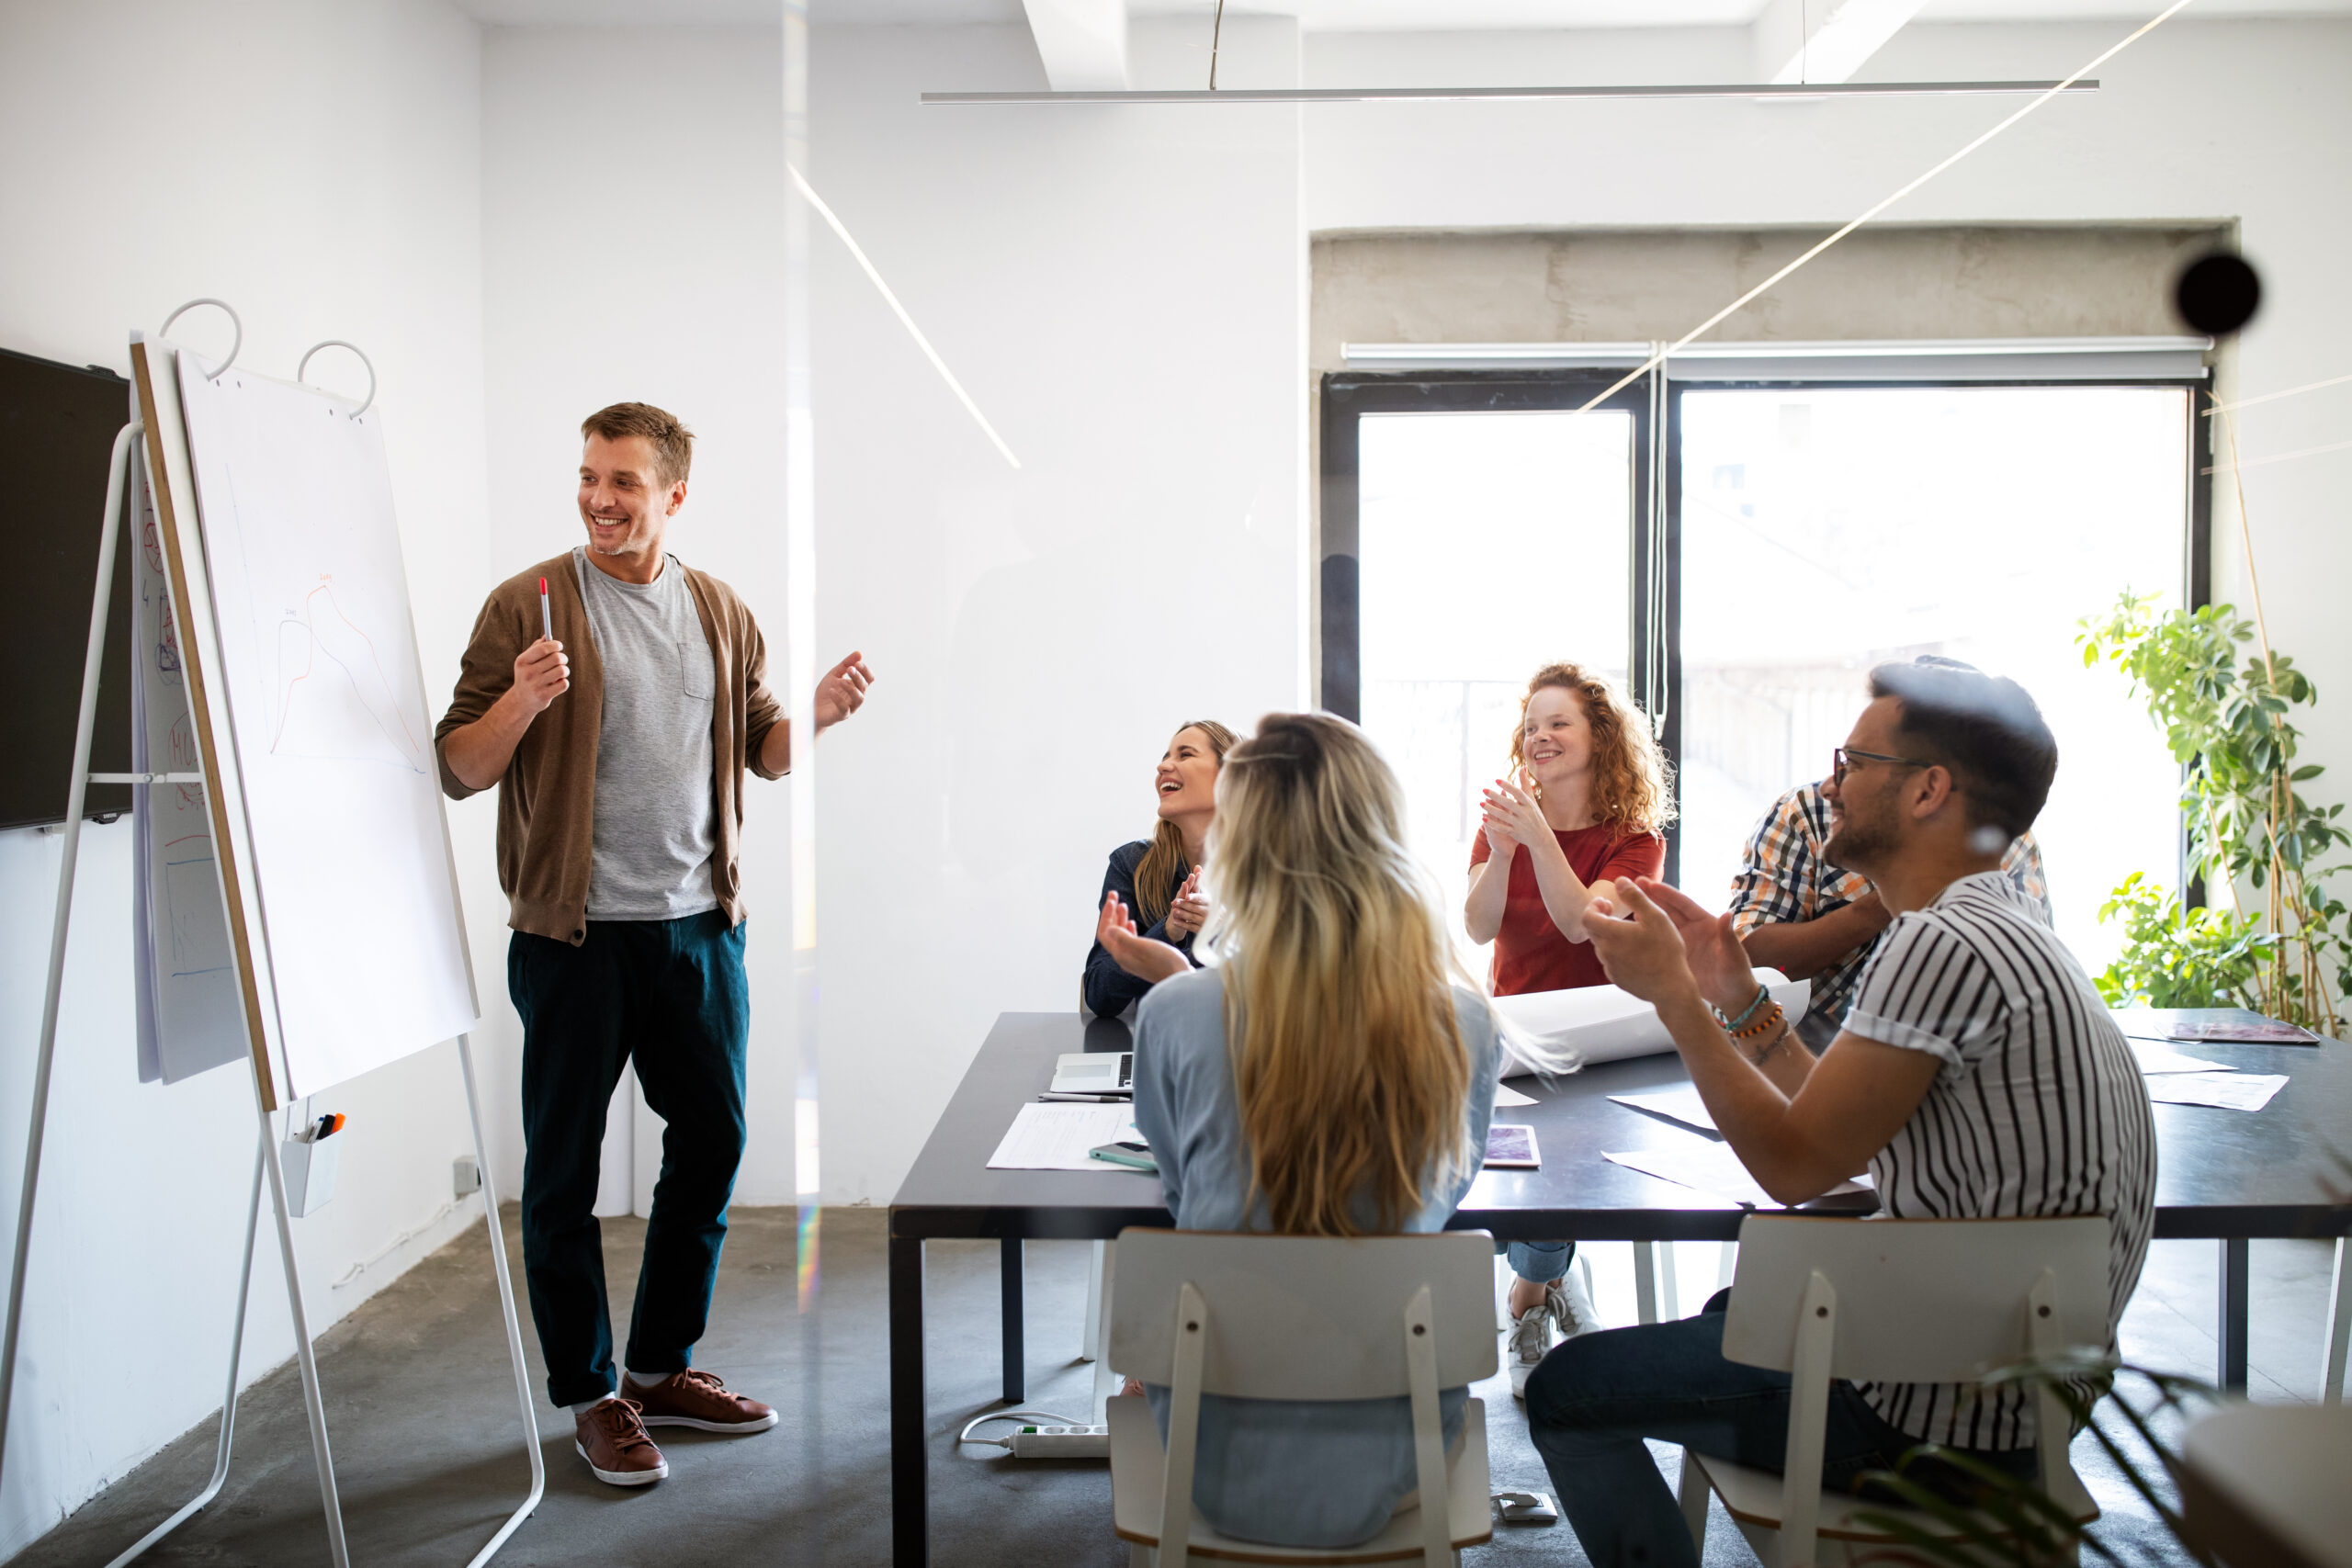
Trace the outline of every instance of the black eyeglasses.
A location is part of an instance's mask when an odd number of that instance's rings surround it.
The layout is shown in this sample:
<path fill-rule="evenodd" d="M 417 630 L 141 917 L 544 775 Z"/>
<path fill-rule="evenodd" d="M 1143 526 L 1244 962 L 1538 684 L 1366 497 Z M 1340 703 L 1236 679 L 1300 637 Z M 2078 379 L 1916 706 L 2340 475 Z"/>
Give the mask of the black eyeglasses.
<path fill-rule="evenodd" d="M 1842 747 L 1833 750 L 1832 783 L 1841 784 L 1853 760 L 1878 761 L 1917 767 L 1926 767 L 1938 765 L 1924 760 L 1913 759 Z"/>

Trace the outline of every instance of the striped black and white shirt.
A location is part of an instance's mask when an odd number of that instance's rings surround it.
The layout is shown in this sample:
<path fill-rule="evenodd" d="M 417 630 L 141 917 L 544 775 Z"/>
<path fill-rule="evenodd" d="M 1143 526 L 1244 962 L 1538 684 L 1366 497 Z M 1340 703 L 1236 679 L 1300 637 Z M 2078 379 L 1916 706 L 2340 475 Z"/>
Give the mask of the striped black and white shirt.
<path fill-rule="evenodd" d="M 1870 1164 L 1883 1214 L 1893 1218 L 2003 1218 L 2102 1214 L 2110 1218 L 2109 1337 L 2137 1285 L 2153 1226 L 2157 1160 L 2153 1116 L 2138 1062 L 2082 966 L 2002 873 L 1986 871 L 1956 880 L 1928 907 L 1895 918 L 1862 976 L 1844 1028 L 1860 1037 L 1934 1055 L 1945 1064 L 1917 1111 Z M 2031 1394 L 2013 1386 L 1981 1392 L 1969 1385 L 1860 1383 L 1859 1392 L 1892 1425 L 1926 1441 L 1994 1450 L 2030 1447 L 2036 1437 Z"/>

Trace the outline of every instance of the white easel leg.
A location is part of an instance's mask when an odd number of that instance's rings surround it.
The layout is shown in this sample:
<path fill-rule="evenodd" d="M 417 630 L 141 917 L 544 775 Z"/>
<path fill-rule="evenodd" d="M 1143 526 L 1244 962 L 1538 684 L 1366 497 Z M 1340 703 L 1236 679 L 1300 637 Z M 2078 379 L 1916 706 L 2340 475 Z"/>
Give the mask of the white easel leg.
<path fill-rule="evenodd" d="M 257 1121 L 262 1138 L 263 1157 L 273 1201 L 295 1345 L 334 1568 L 349 1568 L 349 1557 L 324 1416 L 323 1402 L 299 1272 L 275 1119 L 264 1103 L 258 1067 L 253 1077 Z"/>
<path fill-rule="evenodd" d="M 122 1568 L 209 1504 L 224 1484 L 230 1464 L 238 1395 L 242 1342 L 248 1303 L 254 1254 L 261 1210 L 263 1167 L 262 1152 L 257 1146 L 248 1207 L 248 1220 L 237 1301 L 232 1333 L 232 1345 L 214 1468 L 207 1486 L 195 1497 L 108 1562 L 106 1568 Z"/>
<path fill-rule="evenodd" d="M 527 1498 L 467 1566 L 481 1568 L 535 1510 L 544 1495 L 546 1473 L 505 1250 L 500 1212 L 483 1134 L 469 1036 L 458 1036 L 459 1060 L 480 1173 L 492 1260 L 525 1436 L 532 1480 Z"/>
<path fill-rule="evenodd" d="M 2319 1400 L 2322 1404 L 2339 1404 L 2343 1402 L 2348 1349 L 2352 1349 L 2352 1235 L 2335 1240 L 2335 1261 L 2325 1320 Z"/>
<path fill-rule="evenodd" d="M 111 592 L 119 519 L 127 486 L 129 453 L 144 428 L 136 420 L 119 430 L 113 443 L 101 525 L 96 577 L 68 798 L 59 887 L 56 900 L 12 1266 L 4 1329 L 0 1329 L 0 1464 L 5 1462 L 7 1417 L 12 1398 L 31 1230 L 50 1089 L 65 953 Z"/>

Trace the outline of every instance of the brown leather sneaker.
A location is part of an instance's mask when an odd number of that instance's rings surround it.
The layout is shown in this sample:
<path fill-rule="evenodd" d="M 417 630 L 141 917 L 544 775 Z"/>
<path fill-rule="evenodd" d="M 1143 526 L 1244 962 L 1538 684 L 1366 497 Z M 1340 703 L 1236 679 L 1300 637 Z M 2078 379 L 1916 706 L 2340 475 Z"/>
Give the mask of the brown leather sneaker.
<path fill-rule="evenodd" d="M 600 1481 L 618 1486 L 643 1486 L 663 1479 L 669 1473 L 666 1460 L 647 1434 L 639 1403 L 626 1397 L 602 1401 L 576 1416 L 576 1449 Z"/>
<path fill-rule="evenodd" d="M 777 1413 L 766 1404 L 728 1391 L 718 1376 L 691 1368 L 653 1384 L 639 1384 L 633 1376 L 626 1383 L 630 1399 L 641 1406 L 644 1427 L 676 1426 L 727 1435 L 746 1435 L 768 1429 L 778 1422 Z"/>

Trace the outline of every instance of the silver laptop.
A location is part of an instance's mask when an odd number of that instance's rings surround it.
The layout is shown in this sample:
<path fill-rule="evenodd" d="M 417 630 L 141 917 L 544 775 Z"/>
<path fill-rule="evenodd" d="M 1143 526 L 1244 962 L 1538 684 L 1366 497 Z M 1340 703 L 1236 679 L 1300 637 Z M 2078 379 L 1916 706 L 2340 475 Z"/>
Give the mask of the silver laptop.
<path fill-rule="evenodd" d="M 1132 1094 L 1133 1051 L 1065 1054 L 1058 1056 L 1056 1073 L 1050 1084 L 1050 1093 Z"/>

